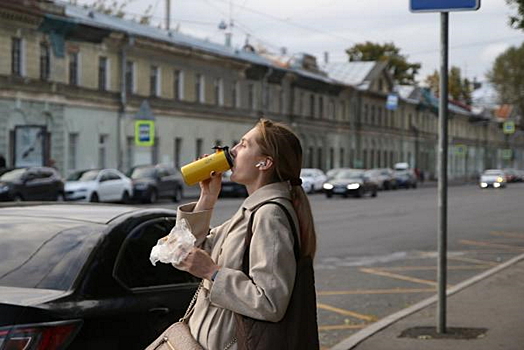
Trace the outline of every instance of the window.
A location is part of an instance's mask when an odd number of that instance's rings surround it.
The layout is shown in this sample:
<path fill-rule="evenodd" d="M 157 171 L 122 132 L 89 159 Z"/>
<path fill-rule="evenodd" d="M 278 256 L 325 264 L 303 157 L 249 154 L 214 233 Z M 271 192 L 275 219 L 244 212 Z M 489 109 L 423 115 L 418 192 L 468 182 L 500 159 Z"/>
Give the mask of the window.
<path fill-rule="evenodd" d="M 196 141 L 196 157 L 194 158 L 198 158 L 201 157 L 203 153 L 202 151 L 203 143 L 203 139 L 199 138 L 197 138 Z"/>
<path fill-rule="evenodd" d="M 279 93 L 279 113 L 284 113 L 284 100 L 285 96 L 284 89 L 282 88 L 280 88 Z"/>
<path fill-rule="evenodd" d="M 232 85 L 232 90 L 231 95 L 232 93 L 232 107 L 237 108 L 241 107 L 239 105 L 240 98 L 238 97 L 239 91 L 238 85 L 239 85 L 238 81 L 234 81 Z"/>
<path fill-rule="evenodd" d="M 345 155 L 344 148 L 340 148 L 339 151 L 339 167 L 343 167 L 344 165 L 344 159 Z"/>
<path fill-rule="evenodd" d="M 253 83 L 249 83 L 248 86 L 248 107 L 252 110 L 256 109 L 255 108 L 255 102 L 254 89 L 254 85 Z"/>
<path fill-rule="evenodd" d="M 364 118 L 363 118 L 364 123 L 367 123 L 368 121 L 368 112 L 369 108 L 367 104 L 364 104 L 364 108 L 363 113 Z"/>
<path fill-rule="evenodd" d="M 69 54 L 69 84 L 75 86 L 79 85 L 79 53 L 77 52 L 72 52 L 70 53 Z"/>
<path fill-rule="evenodd" d="M 175 100 L 179 101 L 183 99 L 184 95 L 183 92 L 184 82 L 184 78 L 183 71 L 179 70 L 175 70 L 174 73 L 174 96 Z"/>
<path fill-rule="evenodd" d="M 43 42 L 41 43 L 40 44 L 40 79 L 45 81 L 49 80 L 50 74 L 50 49 L 48 44 L 44 42 Z"/>
<path fill-rule="evenodd" d="M 301 115 L 303 114 L 304 95 L 304 93 L 302 92 L 299 93 L 298 110 L 298 114 Z"/>
<path fill-rule="evenodd" d="M 371 113 L 370 120 L 370 124 L 375 124 L 375 106 L 373 105 L 371 105 L 371 110 L 370 115 Z"/>
<path fill-rule="evenodd" d="M 264 88 L 263 102 L 263 106 L 265 110 L 269 110 L 270 91 L 270 87 L 269 84 L 266 83 L 265 87 Z"/>
<path fill-rule="evenodd" d="M 106 168 L 106 157 L 107 135 L 99 135 L 99 148 L 98 167 L 101 168 Z"/>
<path fill-rule="evenodd" d="M 177 137 L 177 138 L 174 139 L 174 165 L 176 168 L 180 168 L 181 167 L 181 163 L 180 158 L 182 147 L 182 138 Z"/>
<path fill-rule="evenodd" d="M 334 167 L 334 149 L 331 147 L 329 151 L 329 169 L 335 168 Z"/>
<path fill-rule="evenodd" d="M 151 148 L 152 163 L 155 164 L 159 163 L 159 138 L 157 137 L 155 137 L 153 146 Z"/>
<path fill-rule="evenodd" d="M 323 118 L 324 116 L 323 96 L 319 96 L 319 118 Z"/>
<path fill-rule="evenodd" d="M 214 92 L 215 104 L 218 105 L 222 106 L 223 104 L 223 82 L 221 78 L 216 78 L 214 81 Z"/>
<path fill-rule="evenodd" d="M 335 103 L 333 99 L 331 99 L 329 103 L 329 109 L 328 114 L 329 112 L 329 118 L 334 120 L 337 119 L 336 116 Z"/>
<path fill-rule="evenodd" d="M 98 72 L 98 89 L 102 91 L 106 91 L 108 88 L 108 61 L 107 57 L 99 57 Z"/>
<path fill-rule="evenodd" d="M 127 137 L 127 145 L 126 149 L 127 163 L 127 169 L 131 169 L 133 167 L 134 163 L 134 154 L 135 140 L 133 136 L 129 137 Z"/>
<path fill-rule="evenodd" d="M 23 56 L 22 51 L 22 40 L 19 38 L 12 38 L 12 44 L 11 59 L 12 63 L 11 68 L 12 74 L 18 76 L 22 76 L 23 74 L 23 67 L 22 60 Z"/>
<path fill-rule="evenodd" d="M 77 161 L 78 139 L 78 134 L 76 133 L 70 133 L 69 136 L 69 144 L 68 165 L 68 170 L 76 170 L 77 166 Z"/>
<path fill-rule="evenodd" d="M 315 117 L 315 96 L 316 95 L 312 94 L 310 96 L 310 117 Z"/>
<path fill-rule="evenodd" d="M 204 78 L 202 74 L 197 73 L 195 76 L 195 98 L 196 102 L 202 103 L 205 101 L 204 92 L 205 91 L 204 86 Z"/>
<path fill-rule="evenodd" d="M 135 91 L 135 85 L 134 81 L 135 77 L 134 70 L 134 62 L 130 61 L 126 61 L 125 77 L 125 81 L 126 93 L 129 94 L 133 94 Z"/>
<path fill-rule="evenodd" d="M 150 71 L 150 95 L 155 97 L 159 97 L 160 95 L 160 70 L 158 66 L 157 66 L 152 65 Z"/>

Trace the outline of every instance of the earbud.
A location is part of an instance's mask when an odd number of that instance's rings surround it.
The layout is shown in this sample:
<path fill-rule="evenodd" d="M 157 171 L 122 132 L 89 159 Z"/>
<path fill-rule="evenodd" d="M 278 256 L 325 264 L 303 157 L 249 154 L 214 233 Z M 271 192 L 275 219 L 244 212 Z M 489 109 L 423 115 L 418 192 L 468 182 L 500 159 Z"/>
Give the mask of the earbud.
<path fill-rule="evenodd" d="M 257 168 L 261 166 L 266 166 L 266 162 L 265 161 L 261 161 L 259 162 L 254 166 L 257 167 Z"/>

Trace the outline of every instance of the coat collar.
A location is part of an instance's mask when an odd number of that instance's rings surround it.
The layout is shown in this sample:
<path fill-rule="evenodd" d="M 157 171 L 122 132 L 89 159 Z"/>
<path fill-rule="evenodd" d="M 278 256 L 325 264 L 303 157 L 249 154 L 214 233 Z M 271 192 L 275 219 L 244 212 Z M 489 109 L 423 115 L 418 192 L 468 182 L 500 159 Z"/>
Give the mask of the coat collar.
<path fill-rule="evenodd" d="M 258 189 L 249 196 L 245 200 L 242 205 L 242 207 L 251 211 L 259 205 L 265 202 L 279 198 L 283 198 L 291 201 L 290 186 L 288 182 L 278 182 L 266 185 Z"/>

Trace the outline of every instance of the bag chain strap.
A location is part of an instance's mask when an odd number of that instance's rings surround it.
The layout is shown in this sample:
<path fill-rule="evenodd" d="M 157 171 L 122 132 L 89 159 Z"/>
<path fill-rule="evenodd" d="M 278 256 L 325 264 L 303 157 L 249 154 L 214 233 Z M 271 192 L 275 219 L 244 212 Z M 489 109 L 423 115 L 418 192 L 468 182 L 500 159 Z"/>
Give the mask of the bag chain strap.
<path fill-rule="evenodd" d="M 187 310 L 186 311 L 184 315 L 179 321 L 180 322 L 186 322 L 186 321 L 189 317 L 193 311 L 199 293 L 203 286 L 203 280 L 199 285 L 196 291 L 191 300 Z"/>

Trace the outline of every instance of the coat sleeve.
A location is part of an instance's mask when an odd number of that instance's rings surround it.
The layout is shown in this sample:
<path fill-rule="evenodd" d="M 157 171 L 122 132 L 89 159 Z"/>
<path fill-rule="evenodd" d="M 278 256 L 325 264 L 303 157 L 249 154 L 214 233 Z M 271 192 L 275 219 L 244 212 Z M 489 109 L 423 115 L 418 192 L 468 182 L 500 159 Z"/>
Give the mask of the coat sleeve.
<path fill-rule="evenodd" d="M 218 306 L 252 318 L 275 322 L 281 320 L 285 313 L 290 299 L 294 283 L 296 271 L 296 263 L 293 250 L 293 236 L 289 222 L 283 210 L 275 205 L 266 205 L 258 209 L 253 220 L 253 234 L 251 242 L 249 276 L 238 270 L 227 268 L 221 268 L 211 288 L 209 298 L 211 302 Z"/>
<path fill-rule="evenodd" d="M 228 221 L 216 228 L 210 229 L 210 223 L 212 214 L 212 210 L 204 210 L 195 212 L 194 209 L 196 202 L 191 203 L 179 206 L 177 212 L 177 220 L 185 219 L 189 225 L 191 232 L 196 238 L 195 246 L 196 246 L 210 253 L 214 246 L 216 238 L 222 227 L 227 224 Z"/>

